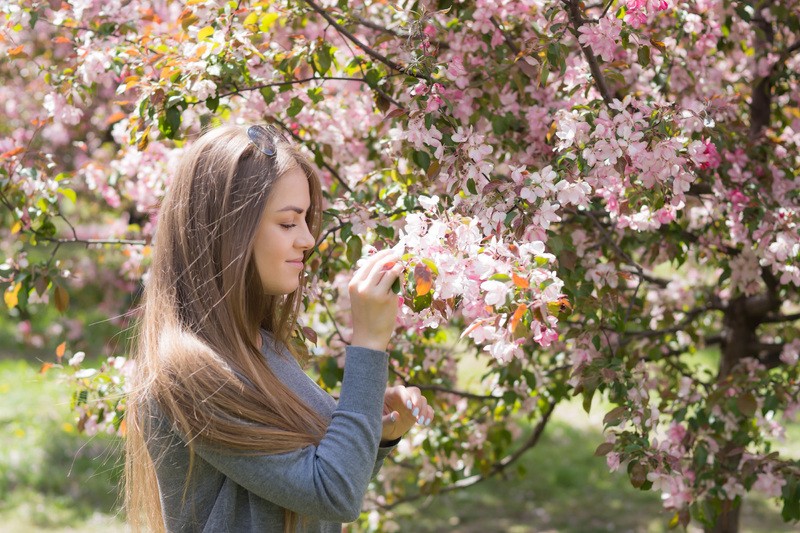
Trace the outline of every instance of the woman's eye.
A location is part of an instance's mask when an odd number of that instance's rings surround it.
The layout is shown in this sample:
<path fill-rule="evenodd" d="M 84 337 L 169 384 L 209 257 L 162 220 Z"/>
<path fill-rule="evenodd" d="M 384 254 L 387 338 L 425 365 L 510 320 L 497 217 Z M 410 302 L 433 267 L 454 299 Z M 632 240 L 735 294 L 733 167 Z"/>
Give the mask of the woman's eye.
<path fill-rule="evenodd" d="M 282 228 L 289 229 L 296 227 L 296 224 L 280 224 Z"/>

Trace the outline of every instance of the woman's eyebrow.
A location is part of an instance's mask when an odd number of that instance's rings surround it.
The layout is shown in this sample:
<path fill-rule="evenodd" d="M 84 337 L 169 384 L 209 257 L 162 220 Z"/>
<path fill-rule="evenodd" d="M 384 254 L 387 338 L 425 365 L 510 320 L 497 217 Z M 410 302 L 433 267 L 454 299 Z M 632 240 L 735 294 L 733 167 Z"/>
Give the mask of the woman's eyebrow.
<path fill-rule="evenodd" d="M 298 214 L 303 214 L 305 210 L 301 208 L 294 206 L 290 205 L 279 210 L 276 212 L 292 211 L 296 212 Z"/>

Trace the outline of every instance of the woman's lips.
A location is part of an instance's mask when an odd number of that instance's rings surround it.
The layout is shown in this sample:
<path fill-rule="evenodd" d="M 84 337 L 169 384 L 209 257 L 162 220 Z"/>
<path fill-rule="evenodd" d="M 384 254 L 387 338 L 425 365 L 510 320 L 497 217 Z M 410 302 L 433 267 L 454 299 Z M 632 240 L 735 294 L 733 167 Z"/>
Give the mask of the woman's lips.
<path fill-rule="evenodd" d="M 305 266 L 304 265 L 303 261 L 297 260 L 295 261 L 288 261 L 286 262 L 300 269 L 301 269 Z"/>

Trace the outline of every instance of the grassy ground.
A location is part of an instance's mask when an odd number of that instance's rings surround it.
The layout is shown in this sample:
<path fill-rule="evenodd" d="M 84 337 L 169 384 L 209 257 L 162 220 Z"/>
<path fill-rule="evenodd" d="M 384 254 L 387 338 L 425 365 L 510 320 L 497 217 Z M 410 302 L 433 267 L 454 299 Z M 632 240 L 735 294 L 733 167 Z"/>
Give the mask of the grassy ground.
<path fill-rule="evenodd" d="M 119 441 L 106 435 L 99 435 L 89 439 L 77 433 L 69 413 L 69 390 L 55 378 L 38 375 L 38 367 L 23 361 L 7 359 L 0 362 L 0 468 L 0 529 L 10 532 L 51 531 L 110 531 L 122 529 L 122 521 L 114 518 L 117 499 L 117 488 L 121 470 Z"/>
<path fill-rule="evenodd" d="M 599 430 L 591 424 L 570 422 L 587 417 L 578 404 L 557 407 L 553 421 L 539 444 L 522 459 L 526 473 L 524 478 L 491 479 L 462 491 L 440 496 L 413 507 L 399 508 L 401 531 L 428 532 L 448 531 L 466 533 L 501 532 L 517 533 L 550 532 L 588 533 L 593 532 L 638 532 L 646 533 L 666 531 L 670 516 L 663 512 L 659 493 L 638 491 L 631 486 L 626 476 L 619 473 L 609 473 L 604 461 L 593 456 L 597 444 L 602 441 Z M 796 531 L 796 527 L 784 524 L 774 503 L 750 495 L 743 510 L 742 532 L 774 533 Z"/>
<path fill-rule="evenodd" d="M 514 533 L 561 531 L 566 532 L 625 531 L 646 532 L 664 531 L 669 517 L 662 512 L 658 494 L 634 490 L 623 475 L 609 474 L 603 460 L 593 457 L 594 448 L 601 439 L 598 428 L 603 409 L 594 410 L 589 418 L 577 403 L 560 405 L 541 443 L 522 459 L 527 475 L 523 478 L 492 479 L 471 488 L 398 509 L 400 531 L 423 532 L 446 531 L 477 533 L 506 531 Z M 124 522 L 116 515 L 118 507 L 117 489 L 120 473 L 119 441 L 103 434 L 90 439 L 77 434 L 69 416 L 69 391 L 52 376 L 38 374 L 38 365 L 7 358 L 0 361 L 0 486 L 0 530 L 9 532 L 52 531 L 110 532 L 125 531 Z M 775 504 L 750 496 L 744 511 L 744 532 L 786 532 L 795 530 L 782 523 Z M 788 441 L 800 442 L 800 428 L 793 426 Z"/>

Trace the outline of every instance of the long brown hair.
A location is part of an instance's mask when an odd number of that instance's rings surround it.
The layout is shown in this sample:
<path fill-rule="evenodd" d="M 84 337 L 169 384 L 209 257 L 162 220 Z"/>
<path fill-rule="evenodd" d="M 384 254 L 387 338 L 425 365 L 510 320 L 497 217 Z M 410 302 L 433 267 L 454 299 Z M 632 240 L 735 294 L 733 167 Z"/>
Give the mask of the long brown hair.
<path fill-rule="evenodd" d="M 249 141 L 243 126 L 223 126 L 206 131 L 183 155 L 159 212 L 152 263 L 145 286 L 141 314 L 130 349 L 136 368 L 131 378 L 126 413 L 125 507 L 133 530 L 164 531 L 154 460 L 146 449 L 150 406 L 155 404 L 188 442 L 190 458 L 194 458 L 194 439 L 238 453 L 283 453 L 319 443 L 328 424 L 272 373 L 256 343 L 261 327 L 271 333 L 271 337 L 291 350 L 289 338 L 295 327 L 305 278 L 295 292 L 284 296 L 265 295 L 252 255 L 255 233 L 275 181 L 298 165 L 308 177 L 312 205 L 305 216 L 311 233 L 318 239 L 321 221 L 321 184 L 309 162 L 291 145 L 280 140 L 276 157 L 265 155 Z M 294 531 L 299 516 L 285 510 L 285 531 Z"/>

